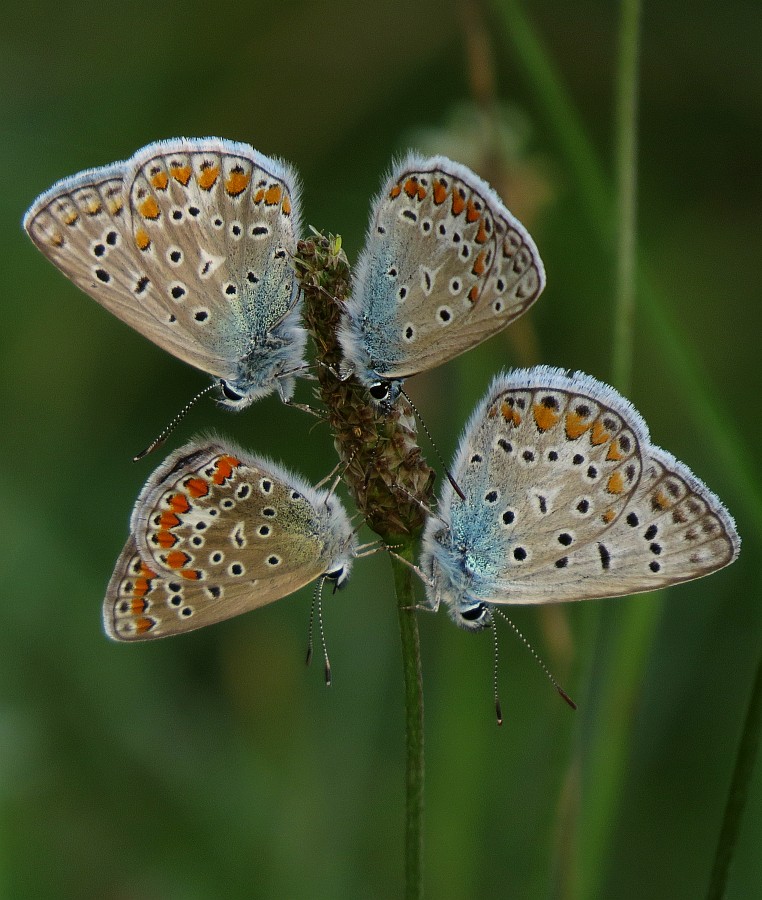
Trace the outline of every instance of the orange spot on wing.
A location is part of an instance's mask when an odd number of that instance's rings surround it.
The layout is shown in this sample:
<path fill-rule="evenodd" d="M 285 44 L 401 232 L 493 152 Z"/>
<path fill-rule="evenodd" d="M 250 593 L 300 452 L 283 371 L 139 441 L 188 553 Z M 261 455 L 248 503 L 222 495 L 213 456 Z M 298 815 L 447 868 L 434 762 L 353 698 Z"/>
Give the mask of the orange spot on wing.
<path fill-rule="evenodd" d="M 153 196 L 149 196 L 139 205 L 138 210 L 142 217 L 151 220 L 155 220 L 159 218 L 160 212 L 158 204 L 156 200 Z"/>
<path fill-rule="evenodd" d="M 290 216 L 292 211 L 292 207 L 290 198 L 288 194 L 284 192 L 284 196 L 283 201 L 281 207 L 284 215 Z"/>
<path fill-rule="evenodd" d="M 62 233 L 57 231 L 51 237 L 51 242 L 54 246 L 58 247 L 62 247 L 65 242 L 64 237 Z"/>
<path fill-rule="evenodd" d="M 202 164 L 200 172 L 197 177 L 197 184 L 204 190 L 209 191 L 217 181 L 220 171 L 219 166 L 210 164 Z"/>
<path fill-rule="evenodd" d="M 184 486 L 192 497 L 197 498 L 206 496 L 209 492 L 209 486 L 207 481 L 199 477 L 190 477 L 184 482 Z"/>
<path fill-rule="evenodd" d="M 489 238 L 489 233 L 486 227 L 484 219 L 481 219 L 477 233 L 475 237 L 475 242 L 478 244 L 483 244 L 487 242 Z"/>
<path fill-rule="evenodd" d="M 480 212 L 476 207 L 474 203 L 473 198 L 469 198 L 467 205 L 467 209 L 466 218 L 467 222 L 472 223 L 476 221 L 480 218 Z"/>
<path fill-rule="evenodd" d="M 151 177 L 151 182 L 154 187 L 159 190 L 166 190 L 169 181 L 167 173 L 164 170 L 157 172 Z"/>
<path fill-rule="evenodd" d="M 546 431 L 558 423 L 560 416 L 552 409 L 547 407 L 540 403 L 533 405 L 533 413 L 536 424 L 540 431 Z"/>
<path fill-rule="evenodd" d="M 655 511 L 668 509 L 669 504 L 669 500 L 661 490 L 657 490 L 651 499 L 651 506 Z"/>
<path fill-rule="evenodd" d="M 400 185 L 396 184 L 391 188 L 390 195 L 391 199 L 396 199 L 401 193 L 402 189 Z"/>
<path fill-rule="evenodd" d="M 479 292 L 478 285 L 474 284 L 469 291 L 468 296 L 469 301 L 473 304 L 478 300 L 479 296 Z"/>
<path fill-rule="evenodd" d="M 486 251 L 482 250 L 478 255 L 475 260 L 472 268 L 472 275 L 480 276 L 484 273 L 485 269 L 485 263 Z"/>
<path fill-rule="evenodd" d="M 259 188 L 252 198 L 252 202 L 255 204 L 260 204 L 264 199 L 265 195 L 265 191 L 263 188 Z"/>
<path fill-rule="evenodd" d="M 602 519 L 605 524 L 609 524 L 613 521 L 616 516 L 616 512 L 613 509 L 609 508 L 602 514 Z"/>
<path fill-rule="evenodd" d="M 282 189 L 278 184 L 272 186 L 265 191 L 264 199 L 266 205 L 275 205 L 280 202 L 282 195 Z"/>
<path fill-rule="evenodd" d="M 424 199 L 426 195 L 426 189 L 418 182 L 417 178 L 410 177 L 405 184 L 405 193 L 412 199 L 416 197 L 420 200 Z"/>
<path fill-rule="evenodd" d="M 461 192 L 461 190 L 457 188 L 453 188 L 452 195 L 452 214 L 456 216 L 460 215 L 466 207 L 466 202 L 464 197 Z"/>
<path fill-rule="evenodd" d="M 190 503 L 185 495 L 180 493 L 176 493 L 170 497 L 168 502 L 171 509 L 175 512 L 182 514 L 187 513 L 191 507 Z"/>
<path fill-rule="evenodd" d="M 148 607 L 148 601 L 139 597 L 134 597 L 131 602 L 130 606 L 130 610 L 131 614 L 136 615 L 142 614 Z"/>
<path fill-rule="evenodd" d="M 100 200 L 94 199 L 90 199 L 87 203 L 85 210 L 88 215 L 94 216 L 98 214 L 102 211 L 102 205 Z"/>
<path fill-rule="evenodd" d="M 565 428 L 567 437 L 570 441 L 577 439 L 589 429 L 590 425 L 585 423 L 582 417 L 575 412 L 570 412 L 566 414 Z"/>
<path fill-rule="evenodd" d="M 135 242 L 140 251 L 144 251 L 150 247 L 151 243 L 151 239 L 145 229 L 138 228 L 135 234 Z"/>
<path fill-rule="evenodd" d="M 607 491 L 612 494 L 620 494 L 624 488 L 624 481 L 622 475 L 619 471 L 615 471 L 611 475 L 608 480 L 606 488 Z"/>
<path fill-rule="evenodd" d="M 115 197 L 113 198 L 109 198 L 107 202 L 108 211 L 112 216 L 116 216 L 123 208 L 123 201 L 121 197 Z"/>
<path fill-rule="evenodd" d="M 173 569 L 180 569 L 190 561 L 189 555 L 182 551 L 178 550 L 175 550 L 166 555 L 165 561 L 167 566 Z"/>
<path fill-rule="evenodd" d="M 150 589 L 152 580 L 142 575 L 135 579 L 133 586 L 133 598 L 142 598 Z"/>
<path fill-rule="evenodd" d="M 228 455 L 220 457 L 216 464 L 216 470 L 213 477 L 214 484 L 221 485 L 231 477 L 235 468 L 241 463 L 235 456 Z"/>
<path fill-rule="evenodd" d="M 616 441 L 612 441 L 607 454 L 606 459 L 609 461 L 618 461 L 623 459 L 624 455 L 621 451 Z"/>
<path fill-rule="evenodd" d="M 187 580 L 198 580 L 201 578 L 201 574 L 199 570 L 184 570 L 179 574 Z"/>
<path fill-rule="evenodd" d="M 143 634 L 151 630 L 156 625 L 155 620 L 144 616 L 135 620 L 134 624 L 136 633 Z"/>
<path fill-rule="evenodd" d="M 165 511 L 161 513 L 159 526 L 163 529 L 170 529 L 179 526 L 182 520 L 173 512 Z"/>
<path fill-rule="evenodd" d="M 178 165 L 170 166 L 170 175 L 179 183 L 184 186 L 188 184 L 192 173 L 190 165 Z"/>
<path fill-rule="evenodd" d="M 517 427 L 521 424 L 522 418 L 518 411 L 505 400 L 501 405 L 501 413 L 506 422 L 510 423 L 513 427 Z"/>
<path fill-rule="evenodd" d="M 610 435 L 601 420 L 596 420 L 592 426 L 591 443 L 595 446 L 601 445 L 610 439 Z"/>
<path fill-rule="evenodd" d="M 437 179 L 433 184 L 433 197 L 435 205 L 441 205 L 446 200 L 447 194 L 447 189 L 441 181 Z"/>
<path fill-rule="evenodd" d="M 170 532 L 166 530 L 159 530 L 156 535 L 156 541 L 162 549 L 169 549 L 177 543 L 178 538 Z"/>
<path fill-rule="evenodd" d="M 238 197 L 248 186 L 250 182 L 250 175 L 246 173 L 240 168 L 234 168 L 230 173 L 225 183 L 225 189 L 229 196 Z"/>
<path fill-rule="evenodd" d="M 65 225 L 70 226 L 77 222 L 79 218 L 79 213 L 75 210 L 71 210 L 63 217 L 63 221 Z"/>

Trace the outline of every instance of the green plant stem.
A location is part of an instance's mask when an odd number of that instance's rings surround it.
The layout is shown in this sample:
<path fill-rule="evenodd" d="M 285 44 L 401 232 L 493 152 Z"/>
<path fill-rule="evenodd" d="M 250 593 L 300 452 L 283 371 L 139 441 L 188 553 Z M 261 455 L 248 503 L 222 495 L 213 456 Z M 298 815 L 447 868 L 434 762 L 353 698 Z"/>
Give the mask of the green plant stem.
<path fill-rule="evenodd" d="M 391 556 L 399 618 L 405 691 L 406 729 L 406 758 L 405 880 L 407 900 L 419 900 L 422 896 L 423 809 L 424 793 L 423 695 L 420 653 L 413 589 L 413 570 L 398 557 L 412 563 L 423 523 L 423 510 L 431 493 L 434 475 L 420 453 L 412 410 L 400 402 L 390 411 L 382 411 L 369 402 L 366 388 L 354 378 L 337 377 L 342 355 L 336 336 L 343 305 L 350 286 L 349 267 L 338 236 L 325 236 L 315 232 L 312 238 L 300 242 L 295 260 L 305 301 L 305 322 L 313 337 L 319 364 L 317 375 L 320 393 L 326 407 L 326 417 L 334 433 L 334 444 L 344 463 L 343 478 L 368 525 L 391 547 L 395 547 L 399 557 Z"/>
<path fill-rule="evenodd" d="M 617 271 L 615 297 L 614 351 L 612 363 L 613 384 L 622 392 L 628 393 L 631 388 L 634 313 L 635 305 L 637 153 L 637 128 L 638 62 L 640 19 L 640 0 L 621 0 L 616 109 L 616 177 L 618 234 L 617 247 Z"/>
<path fill-rule="evenodd" d="M 394 573 L 403 661 L 406 720 L 406 854 L 405 879 L 407 900 L 417 900 L 423 896 L 422 866 L 423 840 L 424 774 L 423 686 L 419 638 L 413 587 L 414 574 L 410 567 L 391 556 Z M 410 543 L 396 551 L 406 559 L 412 560 L 414 546 Z"/>

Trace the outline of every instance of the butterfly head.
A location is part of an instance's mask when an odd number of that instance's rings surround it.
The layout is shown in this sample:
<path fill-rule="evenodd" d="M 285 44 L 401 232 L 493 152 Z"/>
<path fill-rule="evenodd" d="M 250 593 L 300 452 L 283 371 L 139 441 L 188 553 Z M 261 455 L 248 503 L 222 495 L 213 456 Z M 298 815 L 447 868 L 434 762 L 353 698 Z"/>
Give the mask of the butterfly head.
<path fill-rule="evenodd" d="M 325 578 L 332 582 L 334 586 L 334 591 L 343 588 L 349 579 L 353 562 L 356 556 L 358 543 L 355 531 L 352 526 L 341 501 L 333 495 L 329 495 L 322 502 L 327 517 L 328 527 L 324 556 L 328 559 L 325 571 Z"/>
<path fill-rule="evenodd" d="M 492 614 L 488 603 L 468 597 L 464 597 L 457 603 L 448 604 L 448 611 L 451 618 L 459 627 L 469 631 L 480 631 L 492 626 Z"/>
<path fill-rule="evenodd" d="M 248 348 L 238 362 L 235 378 L 221 379 L 222 405 L 237 412 L 276 390 L 284 402 L 290 401 L 295 391 L 295 378 L 305 367 L 303 359 L 307 336 L 306 330 L 298 323 L 299 309 L 295 306 L 277 326 L 264 335 L 259 335 L 251 339 Z"/>
<path fill-rule="evenodd" d="M 384 380 L 378 379 L 375 372 L 370 375 L 375 377 L 368 386 L 368 393 L 373 403 L 385 411 L 390 410 L 394 405 L 401 392 L 402 384 L 402 380 Z"/>

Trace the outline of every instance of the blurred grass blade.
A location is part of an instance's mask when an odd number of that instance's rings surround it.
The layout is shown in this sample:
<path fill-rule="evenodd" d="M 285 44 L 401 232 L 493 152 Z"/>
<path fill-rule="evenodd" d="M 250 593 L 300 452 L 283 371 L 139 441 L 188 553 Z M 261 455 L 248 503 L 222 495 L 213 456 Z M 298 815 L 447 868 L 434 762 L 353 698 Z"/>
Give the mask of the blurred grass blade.
<path fill-rule="evenodd" d="M 631 391 L 633 347 L 633 332 L 636 288 L 635 281 L 636 257 L 637 125 L 638 69 L 640 16 L 640 0 L 622 0 L 620 20 L 615 131 L 617 208 L 618 235 L 617 244 L 617 274 L 615 296 L 614 351 L 612 363 L 612 378 L 614 386 L 627 395 Z"/>
<path fill-rule="evenodd" d="M 755 537 L 762 546 L 762 484 L 758 467 L 733 422 L 721 413 L 717 398 L 722 395 L 708 388 L 708 381 L 695 352 L 684 338 L 684 330 L 677 327 L 668 311 L 671 305 L 662 292 L 654 286 L 654 281 L 644 263 L 640 262 L 636 271 L 640 303 L 655 342 L 661 349 L 664 365 L 669 367 L 671 379 L 681 392 L 691 414 L 701 426 L 701 432 L 712 451 L 734 496 L 733 505 L 742 510 L 755 531 Z M 578 187 L 582 207 L 593 233 L 604 248 L 613 252 L 615 248 L 616 221 L 613 193 L 604 175 L 603 167 L 561 80 L 518 0 L 493 0 L 493 5 L 503 26 L 504 39 L 510 42 L 515 59 L 525 70 L 528 82 L 535 95 L 539 110 Z"/>
<path fill-rule="evenodd" d="M 668 314 L 669 305 L 643 266 L 635 266 L 635 124 L 638 27 L 638 0 L 623 0 L 620 25 L 619 89 L 617 95 L 617 204 L 601 164 L 571 100 L 518 0 L 496 0 L 494 5 L 517 60 L 524 70 L 548 126 L 575 180 L 591 227 L 605 251 L 617 253 L 617 311 L 615 329 L 615 384 L 626 391 L 630 382 L 633 308 L 636 277 L 641 289 L 639 296 L 655 340 L 686 405 L 715 454 L 739 506 L 754 525 L 756 539 L 762 543 L 762 492 L 756 467 L 738 431 L 721 411 L 694 352 Z M 572 769 L 582 775 L 585 799 L 576 824 L 577 858 L 566 871 L 559 871 L 558 896 L 578 898 L 597 897 L 606 873 L 606 846 L 613 824 L 627 760 L 633 707 L 657 617 L 658 604 L 643 600 L 628 606 L 624 612 L 610 605 L 601 610 L 589 689 L 597 694 L 588 698 L 591 716 L 580 721 L 578 752 L 585 757 L 572 762 Z M 728 805 L 730 819 L 724 827 L 714 873 L 723 884 L 735 843 L 740 817 L 747 795 L 749 759 L 754 760 L 761 717 L 749 714 L 733 784 L 735 789 Z"/>
<path fill-rule="evenodd" d="M 752 777 L 758 753 L 762 723 L 762 656 L 759 662 L 737 755 L 717 847 L 706 900 L 721 900 L 725 896 L 731 861 L 737 844 L 740 827 L 751 784 Z"/>

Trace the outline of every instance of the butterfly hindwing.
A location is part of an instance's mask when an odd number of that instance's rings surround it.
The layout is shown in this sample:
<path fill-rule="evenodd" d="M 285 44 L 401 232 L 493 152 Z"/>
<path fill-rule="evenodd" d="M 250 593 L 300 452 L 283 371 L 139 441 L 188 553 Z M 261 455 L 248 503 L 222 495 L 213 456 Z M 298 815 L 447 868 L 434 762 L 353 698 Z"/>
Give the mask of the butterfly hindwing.
<path fill-rule="evenodd" d="M 275 601 L 329 572 L 346 579 L 356 543 L 345 512 L 336 498 L 322 496 L 296 476 L 273 463 L 215 443 L 192 443 L 174 452 L 152 476 L 139 496 L 131 521 L 131 535 L 116 566 L 103 607 L 107 633 L 119 639 L 146 639 L 192 630 Z"/>
<path fill-rule="evenodd" d="M 741 546 L 733 521 L 720 500 L 681 463 L 652 443 L 646 425 L 631 404 L 610 387 L 580 373 L 570 375 L 545 366 L 498 376 L 466 427 L 452 471 L 466 498 L 465 502 L 446 484 L 437 516 L 430 517 L 424 533 L 421 567 L 431 579 L 427 592 L 432 606 L 444 601 L 459 624 L 463 624 L 463 613 L 484 603 L 529 604 L 582 600 L 641 592 L 701 577 L 732 562 Z"/>

